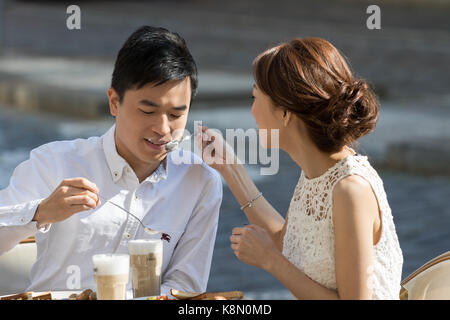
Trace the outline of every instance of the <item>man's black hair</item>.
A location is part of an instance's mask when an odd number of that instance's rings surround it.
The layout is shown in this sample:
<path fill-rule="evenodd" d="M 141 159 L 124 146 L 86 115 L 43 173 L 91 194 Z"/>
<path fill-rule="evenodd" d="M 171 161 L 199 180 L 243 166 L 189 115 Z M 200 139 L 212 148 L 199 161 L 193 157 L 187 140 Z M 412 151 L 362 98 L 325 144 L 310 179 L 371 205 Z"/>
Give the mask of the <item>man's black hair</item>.
<path fill-rule="evenodd" d="M 197 68 L 194 60 L 189 51 L 183 38 L 179 35 L 164 28 L 147 26 L 143 26 L 138 29 L 128 38 L 119 52 L 116 60 L 112 77 L 111 87 L 118 93 L 121 102 L 127 89 L 139 89 L 150 82 L 159 85 L 171 80 L 180 80 L 190 77 L 191 89 L 191 101 L 196 96 L 198 82 L 197 77 Z"/>

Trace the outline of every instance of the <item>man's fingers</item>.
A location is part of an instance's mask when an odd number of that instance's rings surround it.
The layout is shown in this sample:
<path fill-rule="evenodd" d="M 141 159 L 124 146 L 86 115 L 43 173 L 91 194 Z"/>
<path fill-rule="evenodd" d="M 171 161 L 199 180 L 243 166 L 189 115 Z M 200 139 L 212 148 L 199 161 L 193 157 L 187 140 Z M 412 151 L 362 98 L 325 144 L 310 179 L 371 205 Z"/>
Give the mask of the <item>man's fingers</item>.
<path fill-rule="evenodd" d="M 73 205 L 71 208 L 72 215 L 73 214 L 75 214 L 79 212 L 84 211 L 91 210 L 92 208 L 87 205 Z"/>
<path fill-rule="evenodd" d="M 90 197 L 95 201 L 98 206 L 100 202 L 100 199 L 97 193 L 92 192 L 89 190 L 84 189 L 76 187 L 67 187 L 67 188 L 65 191 L 65 195 L 68 196 L 75 196 L 86 195 Z"/>
<path fill-rule="evenodd" d="M 97 205 L 96 201 L 89 196 L 87 195 L 76 195 L 78 196 L 73 196 L 66 198 L 66 203 L 71 206 L 84 205 L 89 207 L 89 209 L 95 209 Z"/>
<path fill-rule="evenodd" d="M 84 189 L 86 189 L 94 193 L 98 193 L 100 191 L 99 190 L 96 185 L 92 182 L 85 178 L 69 178 L 71 179 L 67 179 L 63 180 L 62 185 L 79 188 Z"/>

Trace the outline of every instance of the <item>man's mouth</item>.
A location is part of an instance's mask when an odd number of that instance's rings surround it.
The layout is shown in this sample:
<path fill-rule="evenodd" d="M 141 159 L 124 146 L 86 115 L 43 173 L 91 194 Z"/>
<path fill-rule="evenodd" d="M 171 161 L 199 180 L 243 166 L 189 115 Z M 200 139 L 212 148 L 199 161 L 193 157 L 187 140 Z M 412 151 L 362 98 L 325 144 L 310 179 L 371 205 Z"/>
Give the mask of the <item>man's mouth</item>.
<path fill-rule="evenodd" d="M 144 140 L 146 141 L 147 145 L 153 149 L 159 150 L 164 148 L 165 146 L 169 141 L 159 140 L 154 140 L 150 138 L 145 138 Z"/>

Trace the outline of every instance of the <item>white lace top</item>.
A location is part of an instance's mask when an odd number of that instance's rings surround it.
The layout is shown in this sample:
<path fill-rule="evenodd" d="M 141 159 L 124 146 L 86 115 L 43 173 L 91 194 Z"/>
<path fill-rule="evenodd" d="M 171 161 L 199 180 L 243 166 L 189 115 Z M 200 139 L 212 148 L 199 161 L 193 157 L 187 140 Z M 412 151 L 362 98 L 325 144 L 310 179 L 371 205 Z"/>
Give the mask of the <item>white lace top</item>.
<path fill-rule="evenodd" d="M 337 289 L 335 270 L 334 245 L 334 231 L 332 215 L 332 192 L 334 187 L 339 180 L 350 175 L 356 174 L 367 180 L 371 185 L 377 198 L 381 212 L 382 224 L 382 234 L 380 240 L 373 248 L 374 265 L 373 270 L 367 270 L 373 274 L 369 279 L 373 294 L 372 299 L 399 299 L 403 258 L 391 212 L 387 199 L 382 181 L 365 156 L 357 155 L 351 155 L 339 161 L 318 178 L 307 179 L 302 171 L 299 181 L 296 187 L 289 207 L 287 227 L 283 243 L 283 255 L 313 280 L 330 289 Z"/>

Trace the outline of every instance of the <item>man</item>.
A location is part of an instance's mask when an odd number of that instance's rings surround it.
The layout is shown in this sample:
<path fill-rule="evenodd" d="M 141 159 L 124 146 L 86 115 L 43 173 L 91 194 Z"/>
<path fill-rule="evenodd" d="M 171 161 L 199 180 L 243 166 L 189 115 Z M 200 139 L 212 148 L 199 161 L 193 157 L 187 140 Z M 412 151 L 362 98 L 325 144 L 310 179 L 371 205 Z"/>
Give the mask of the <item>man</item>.
<path fill-rule="evenodd" d="M 117 204 L 142 220 L 145 225 L 168 234 L 171 241 L 163 241 L 162 294 L 169 294 L 171 288 L 199 292 L 205 291 L 209 274 L 218 221 L 218 214 L 222 198 L 222 185 L 219 175 L 191 153 L 192 164 L 179 164 L 170 155 L 185 156 L 187 151 L 166 152 L 165 146 L 169 141 L 178 140 L 186 124 L 189 109 L 197 88 L 197 74 L 195 62 L 181 37 L 165 29 L 145 26 L 134 32 L 119 51 L 113 72 L 111 87 L 108 91 L 110 111 L 115 118 L 115 125 L 101 137 L 52 142 L 32 150 L 29 159 L 16 168 L 6 189 L 0 191 L 0 253 L 5 252 L 27 237 L 35 235 L 37 247 L 37 259 L 31 270 L 31 285 L 27 290 L 37 291 L 74 289 L 74 277 L 79 275 L 79 289 L 95 288 L 93 273 L 92 255 L 102 253 L 128 253 L 128 240 L 162 237 L 146 234 L 137 220 L 109 202 Z"/>

